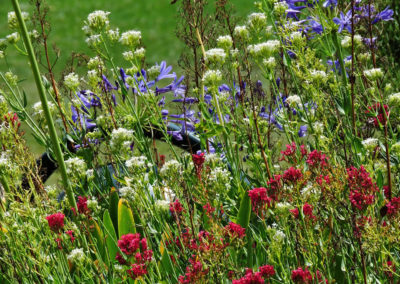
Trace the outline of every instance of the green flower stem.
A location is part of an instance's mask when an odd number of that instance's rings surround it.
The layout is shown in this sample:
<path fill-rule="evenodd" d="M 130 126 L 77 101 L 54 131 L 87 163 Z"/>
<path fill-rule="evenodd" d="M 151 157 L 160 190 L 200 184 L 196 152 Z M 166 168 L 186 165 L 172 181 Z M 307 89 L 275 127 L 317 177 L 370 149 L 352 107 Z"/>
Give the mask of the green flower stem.
<path fill-rule="evenodd" d="M 3 187 L 5 191 L 5 193 L 9 193 L 10 191 L 10 189 L 6 178 L 5 175 L 1 175 L 0 178 L 0 183 Z"/>
<path fill-rule="evenodd" d="M 55 154 L 59 167 L 62 178 L 63 183 L 67 194 L 68 200 L 71 206 L 77 209 L 76 203 L 72 189 L 70 183 L 68 179 L 66 168 L 58 137 L 50 111 L 48 105 L 48 103 L 41 77 L 37 61 L 35 55 L 25 23 L 22 16 L 21 11 L 18 0 L 11 0 L 19 23 L 21 35 L 24 41 L 27 51 L 30 63 L 34 77 L 35 81 L 39 94 L 44 113 L 50 133 L 50 137 L 53 145 L 53 150 Z"/>

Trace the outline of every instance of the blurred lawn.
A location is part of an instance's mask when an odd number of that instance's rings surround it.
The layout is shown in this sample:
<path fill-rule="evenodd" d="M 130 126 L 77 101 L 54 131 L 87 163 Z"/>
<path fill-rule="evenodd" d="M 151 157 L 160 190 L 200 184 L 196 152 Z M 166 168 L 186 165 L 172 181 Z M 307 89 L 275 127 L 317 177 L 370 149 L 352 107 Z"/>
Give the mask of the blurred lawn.
<path fill-rule="evenodd" d="M 85 53 L 92 55 L 85 42 L 85 36 L 82 30 L 83 22 L 89 13 L 95 10 L 103 10 L 111 12 L 110 21 L 112 28 L 118 27 L 121 32 L 131 29 L 141 30 L 146 53 L 147 62 L 151 64 L 165 60 L 170 64 L 174 66 L 176 71 L 178 58 L 184 46 L 175 35 L 176 30 L 179 4 L 171 5 L 169 0 L 122 0 L 116 1 L 96 0 L 47 0 L 49 7 L 48 20 L 51 25 L 51 32 L 49 38 L 50 47 L 55 43 L 60 51 L 60 57 L 55 67 L 56 79 L 60 79 L 60 73 L 65 67 L 73 52 Z M 37 92 L 27 63 L 28 58 L 19 54 L 10 46 L 7 50 L 7 65 L 4 60 L 0 60 L 0 71 L 5 72 L 10 69 L 22 79 L 27 79 L 21 84 L 28 96 L 28 101 L 31 106 L 38 100 Z M 0 0 L 0 39 L 10 33 L 7 26 L 7 13 L 13 9 L 10 1 Z M 239 17 L 245 17 L 254 8 L 251 0 L 230 0 L 234 7 L 235 15 Z M 117 64 L 124 66 L 121 54 L 122 49 L 118 48 L 113 51 Z M 22 10 L 29 12 L 32 16 L 32 7 L 27 0 L 20 0 Z M 29 143 L 34 152 L 38 153 L 44 150 L 35 146 L 35 143 Z M 27 140 L 32 142 L 28 133 Z M 213 4 L 213 0 L 208 1 Z"/>

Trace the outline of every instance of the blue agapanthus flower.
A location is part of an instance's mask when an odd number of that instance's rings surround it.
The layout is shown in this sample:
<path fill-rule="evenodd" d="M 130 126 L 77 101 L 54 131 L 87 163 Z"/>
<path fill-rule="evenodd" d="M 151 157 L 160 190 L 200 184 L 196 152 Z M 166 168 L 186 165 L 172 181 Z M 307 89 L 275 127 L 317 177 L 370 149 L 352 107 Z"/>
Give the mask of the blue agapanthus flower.
<path fill-rule="evenodd" d="M 323 7 L 327 8 L 330 7 L 332 8 L 337 6 L 338 2 L 337 0 L 327 0 L 323 3 Z"/>
<path fill-rule="evenodd" d="M 386 21 L 393 20 L 393 14 L 394 14 L 393 10 L 389 9 L 389 7 L 386 7 L 384 10 L 377 14 L 372 22 L 372 24 L 378 23 L 378 22 L 382 21 Z"/>
<path fill-rule="evenodd" d="M 300 128 L 298 132 L 298 136 L 301 137 L 305 137 L 307 134 L 307 129 L 308 129 L 307 125 L 302 125 L 304 126 L 300 126 Z"/>
<path fill-rule="evenodd" d="M 338 26 L 339 24 L 339 28 L 338 32 L 340 33 L 345 29 L 349 32 L 351 33 L 351 23 L 352 13 L 350 9 L 345 15 L 343 12 L 340 12 L 340 18 L 335 17 L 333 20 Z"/>

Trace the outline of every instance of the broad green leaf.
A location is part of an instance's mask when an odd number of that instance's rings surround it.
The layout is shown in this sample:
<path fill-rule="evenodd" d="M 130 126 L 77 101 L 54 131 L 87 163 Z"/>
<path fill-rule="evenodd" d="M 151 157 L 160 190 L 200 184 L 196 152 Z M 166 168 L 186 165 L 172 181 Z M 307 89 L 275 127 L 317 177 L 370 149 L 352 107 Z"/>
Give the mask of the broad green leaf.
<path fill-rule="evenodd" d="M 135 223 L 134 220 L 132 212 L 129 206 L 127 201 L 123 199 L 120 199 L 118 205 L 118 227 L 119 237 L 126 234 L 132 233 L 136 233 Z"/>
<path fill-rule="evenodd" d="M 248 195 L 247 191 L 245 191 L 243 196 L 241 202 L 237 218 L 237 223 L 243 227 L 243 228 L 247 228 L 250 220 L 251 212 L 251 203 L 250 198 Z"/>
<path fill-rule="evenodd" d="M 111 190 L 110 196 L 109 209 L 110 217 L 114 226 L 114 228 L 115 232 L 119 232 L 118 229 L 118 208 L 119 198 L 118 193 L 114 187 Z"/>
<path fill-rule="evenodd" d="M 103 220 L 104 230 L 106 245 L 109 255 L 110 260 L 114 260 L 118 251 L 117 240 L 118 240 L 112 221 L 108 210 L 104 211 Z"/>

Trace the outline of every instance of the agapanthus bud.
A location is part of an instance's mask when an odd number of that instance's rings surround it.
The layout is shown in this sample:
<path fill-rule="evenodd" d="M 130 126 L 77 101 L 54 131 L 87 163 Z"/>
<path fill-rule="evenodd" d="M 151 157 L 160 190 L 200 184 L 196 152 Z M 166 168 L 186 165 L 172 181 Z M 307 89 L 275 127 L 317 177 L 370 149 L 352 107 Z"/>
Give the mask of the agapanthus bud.
<path fill-rule="evenodd" d="M 139 31 L 138 31 L 133 30 L 122 33 L 122 34 L 119 41 L 124 45 L 129 47 L 134 48 L 140 44 L 141 38 L 141 32 Z"/>

